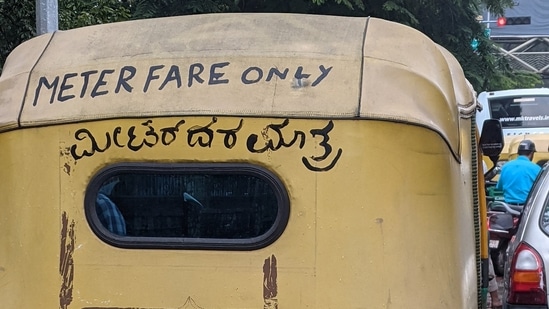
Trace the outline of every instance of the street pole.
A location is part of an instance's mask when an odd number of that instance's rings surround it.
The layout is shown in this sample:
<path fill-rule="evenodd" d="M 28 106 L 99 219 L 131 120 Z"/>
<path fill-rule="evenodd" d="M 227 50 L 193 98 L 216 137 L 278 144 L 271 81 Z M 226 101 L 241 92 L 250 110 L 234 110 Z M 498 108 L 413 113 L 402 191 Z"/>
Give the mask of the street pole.
<path fill-rule="evenodd" d="M 36 25 L 37 35 L 53 32 L 58 30 L 58 0 L 36 0 Z"/>

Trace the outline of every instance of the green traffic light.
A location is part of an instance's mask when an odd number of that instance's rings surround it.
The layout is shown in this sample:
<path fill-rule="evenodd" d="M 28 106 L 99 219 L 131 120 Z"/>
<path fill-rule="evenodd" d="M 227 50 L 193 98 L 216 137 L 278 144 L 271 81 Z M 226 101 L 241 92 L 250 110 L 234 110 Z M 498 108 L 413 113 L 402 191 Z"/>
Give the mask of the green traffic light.
<path fill-rule="evenodd" d="M 475 38 L 471 41 L 471 46 L 474 51 L 476 51 L 477 50 L 479 45 L 479 41 Z"/>

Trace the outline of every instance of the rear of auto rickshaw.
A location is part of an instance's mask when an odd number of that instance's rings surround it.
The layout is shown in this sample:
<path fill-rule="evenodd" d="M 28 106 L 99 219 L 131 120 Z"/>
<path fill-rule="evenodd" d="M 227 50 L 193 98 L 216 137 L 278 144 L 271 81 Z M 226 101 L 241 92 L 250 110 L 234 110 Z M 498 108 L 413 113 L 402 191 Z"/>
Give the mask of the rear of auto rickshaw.
<path fill-rule="evenodd" d="M 0 210 L 0 308 L 313 308 L 481 308 L 482 304 L 480 271 L 481 241 L 478 166 L 480 161 L 474 116 L 477 105 L 474 93 L 453 55 L 414 29 L 381 19 L 281 14 L 226 14 L 189 16 L 116 23 L 45 34 L 22 44 L 10 55 L 0 78 Z"/>
<path fill-rule="evenodd" d="M 532 162 L 536 163 L 542 167 L 549 159 L 549 133 L 539 133 L 535 134 L 528 134 L 516 136 L 506 139 L 506 143 L 508 140 L 508 148 L 506 148 L 508 153 L 508 159 L 509 161 L 517 158 L 518 154 L 518 146 L 522 140 L 526 139 L 530 140 L 535 143 L 536 149 Z"/>

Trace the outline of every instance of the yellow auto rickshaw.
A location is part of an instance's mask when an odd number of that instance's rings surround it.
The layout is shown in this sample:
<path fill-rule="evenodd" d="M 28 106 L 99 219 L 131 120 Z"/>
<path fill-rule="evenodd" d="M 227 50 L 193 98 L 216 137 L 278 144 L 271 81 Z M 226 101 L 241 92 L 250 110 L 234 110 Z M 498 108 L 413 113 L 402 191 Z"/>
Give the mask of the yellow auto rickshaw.
<path fill-rule="evenodd" d="M 474 114 L 478 106 L 473 91 L 454 56 L 421 33 L 407 26 L 379 19 L 289 14 L 208 14 L 106 24 L 44 34 L 22 44 L 11 53 L 0 77 L 0 210 L 0 308 L 206 308 L 470 308 L 482 307 L 481 248 L 482 181 L 478 177 L 479 149 Z"/>
<path fill-rule="evenodd" d="M 532 161 L 541 166 L 543 166 L 549 159 L 549 133 L 538 133 L 534 134 L 529 134 L 514 136 L 506 138 L 506 141 L 508 141 L 508 147 L 506 147 L 508 154 L 508 160 L 514 160 L 518 155 L 518 146 L 521 141 L 525 139 L 530 140 L 535 143 L 536 147 L 536 152 L 534 153 L 534 157 Z M 502 165 L 505 161 L 501 163 Z M 501 154 L 504 155 L 504 153 Z"/>

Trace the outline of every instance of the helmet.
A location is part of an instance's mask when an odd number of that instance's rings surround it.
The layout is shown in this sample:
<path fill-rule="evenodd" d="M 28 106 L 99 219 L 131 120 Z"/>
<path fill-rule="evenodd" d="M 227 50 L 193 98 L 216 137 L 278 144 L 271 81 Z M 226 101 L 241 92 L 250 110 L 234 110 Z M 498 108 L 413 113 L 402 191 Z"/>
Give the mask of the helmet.
<path fill-rule="evenodd" d="M 524 140 L 522 141 L 521 141 L 518 147 L 518 151 L 521 152 L 521 151 L 528 152 L 534 152 L 536 151 L 535 144 L 530 140 Z"/>

